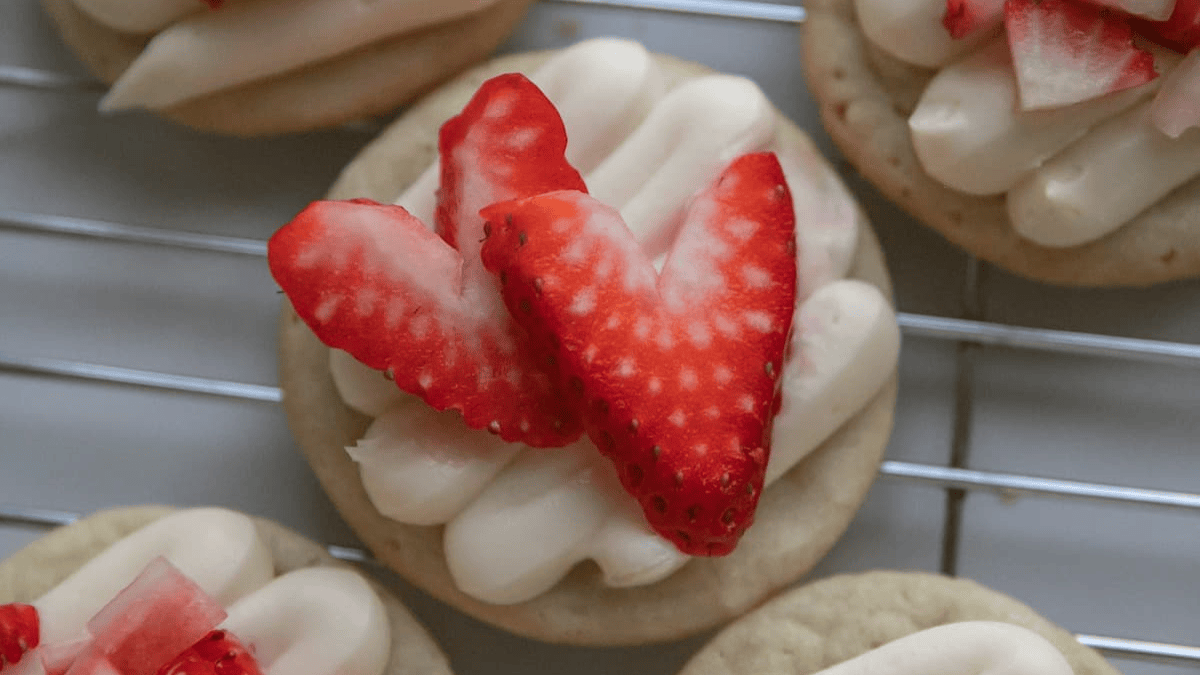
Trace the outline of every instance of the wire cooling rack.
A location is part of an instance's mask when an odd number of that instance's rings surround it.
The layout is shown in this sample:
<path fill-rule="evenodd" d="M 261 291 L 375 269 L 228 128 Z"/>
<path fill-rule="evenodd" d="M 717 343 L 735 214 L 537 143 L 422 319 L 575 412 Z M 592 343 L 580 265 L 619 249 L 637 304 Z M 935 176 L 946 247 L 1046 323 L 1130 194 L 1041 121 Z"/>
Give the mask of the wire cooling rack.
<path fill-rule="evenodd" d="M 1193 524 L 1200 516 L 1200 474 L 1184 491 L 1078 479 L 1070 473 L 1055 475 L 1032 470 L 1006 471 L 972 469 L 973 428 L 981 382 L 979 367 L 988 354 L 1016 352 L 1070 359 L 1086 357 L 1108 362 L 1145 363 L 1147 367 L 1200 367 L 1200 345 L 1168 340 L 1124 337 L 1072 330 L 1020 326 L 985 320 L 990 293 L 988 267 L 964 256 L 957 299 L 949 317 L 903 311 L 898 317 L 906 340 L 905 359 L 912 364 L 911 345 L 925 341 L 948 348 L 950 370 L 944 386 L 949 388 L 945 462 L 898 460 L 897 438 L 879 472 L 886 482 L 909 492 L 932 486 L 945 494 L 936 517 L 922 516 L 938 533 L 933 568 L 948 574 L 960 573 L 964 533 L 971 530 L 965 512 L 967 494 L 991 493 L 1007 501 L 1022 497 L 1109 503 L 1115 509 L 1149 508 L 1154 514 L 1176 512 Z M 180 227 L 148 227 L 127 223 L 0 208 L 0 230 L 14 236 L 44 240 L 50 251 L 64 245 L 147 247 L 221 257 L 262 258 L 267 253 L 263 239 L 186 230 Z M 249 405 L 279 403 L 280 391 L 270 384 L 97 363 L 8 349 L 8 341 L 0 341 L 0 371 L 4 378 L 60 379 L 106 387 L 131 387 L 164 394 L 191 394 Z M 610 11 L 626 21 L 630 37 L 644 38 L 646 17 L 664 13 L 786 25 L 803 22 L 804 9 L 793 5 L 719 0 L 556 0 L 556 5 L 586 5 L 581 11 Z M 1152 631 L 1115 636 L 1079 633 L 1078 639 L 1125 665 L 1138 661 L 1191 670 L 1200 669 L 1200 648 L 1162 640 Z M 13 63 L 0 66 L 0 94 L 36 96 L 92 96 L 104 88 L 87 76 Z M 69 523 L 79 516 L 72 511 L 56 509 L 53 494 L 36 504 L 10 503 L 0 494 L 0 526 L 43 528 Z M 372 566 L 369 556 L 356 547 L 334 544 L 329 550 L 338 557 Z M 589 16 L 571 17 L 553 24 L 563 40 L 572 38 Z M 1177 590 L 1200 608 L 1200 574 L 1196 574 L 1191 585 Z M 526 31 L 547 31 L 538 13 L 550 5 L 544 2 L 527 23 Z M 18 448 L 0 449 L 0 473 L 14 462 Z M 339 132 L 369 138 L 370 127 L 358 127 Z M 1200 612 L 1191 613 L 1192 635 L 1200 636 Z M 1194 560 L 1183 560 L 1183 565 L 1200 573 Z M 0 405 L 14 402 L 10 392 Z M 116 494 L 107 503 L 123 503 Z M 1020 598 L 1037 606 L 1036 598 Z M 9 292 L 0 287 L 0 300 Z"/>

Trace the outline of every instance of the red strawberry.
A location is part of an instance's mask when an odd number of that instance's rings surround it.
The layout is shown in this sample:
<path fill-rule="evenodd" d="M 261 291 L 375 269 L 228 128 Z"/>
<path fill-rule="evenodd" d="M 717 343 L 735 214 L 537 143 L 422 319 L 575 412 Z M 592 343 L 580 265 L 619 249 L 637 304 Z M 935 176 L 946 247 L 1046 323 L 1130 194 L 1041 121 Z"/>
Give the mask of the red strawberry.
<path fill-rule="evenodd" d="M 0 669 L 6 664 L 16 664 L 26 652 L 38 646 L 40 639 L 40 630 L 39 619 L 36 609 L 30 605 L 18 603 L 0 605 Z"/>
<path fill-rule="evenodd" d="M 368 366 L 387 372 L 402 390 L 418 395 L 437 410 L 459 409 L 470 427 L 488 429 L 506 439 L 540 447 L 565 445 L 580 436 L 581 424 L 554 390 L 547 370 L 533 351 L 527 336 L 512 320 L 500 300 L 494 279 L 483 269 L 478 253 L 484 225 L 478 211 L 487 204 L 563 189 L 585 189 L 582 179 L 563 157 L 567 139 L 562 122 L 550 101 L 522 75 L 503 75 L 486 82 L 460 115 L 445 124 L 441 132 L 442 181 L 437 214 L 440 238 L 401 208 L 364 201 L 314 203 L 270 239 L 268 256 L 271 271 L 300 316 L 326 345 L 346 350 Z"/>
<path fill-rule="evenodd" d="M 85 651 L 92 641 L 88 635 L 74 640 L 54 642 L 42 645 L 39 652 L 46 675 L 63 675 L 69 670 L 81 653 Z"/>
<path fill-rule="evenodd" d="M 200 0 L 209 6 L 212 10 L 216 10 L 222 7 L 224 3 L 224 0 Z"/>
<path fill-rule="evenodd" d="M 160 668 L 156 675 L 261 675 L 261 671 L 254 657 L 233 634 L 223 630 L 214 630 L 200 640 L 173 660 Z"/>
<path fill-rule="evenodd" d="M 1200 0 L 1176 0 L 1173 10 L 1165 21 L 1151 21 L 1137 20 L 1134 24 L 1137 29 L 1162 44 L 1181 53 L 1186 53 L 1200 45 Z"/>
<path fill-rule="evenodd" d="M 588 436 L 617 467 L 622 483 L 639 501 L 651 526 L 688 555 L 722 555 L 730 552 L 751 521 L 762 488 L 781 370 L 794 307 L 796 276 L 793 210 L 781 167 L 772 153 L 739 157 L 691 206 L 659 276 L 615 211 L 578 192 L 560 192 L 485 208 L 490 234 L 482 250 L 485 265 L 500 277 L 505 304 L 556 364 L 565 397 L 582 412 Z"/>
<path fill-rule="evenodd" d="M 947 0 L 945 12 L 942 21 L 943 25 L 954 39 L 962 39 L 979 29 L 989 26 L 999 26 L 1003 13 L 1003 0 Z"/>
<path fill-rule="evenodd" d="M 1094 4 L 1112 8 L 1135 17 L 1144 17 L 1150 19 L 1165 20 L 1170 16 L 1177 0 L 1088 0 Z"/>
<path fill-rule="evenodd" d="M 1132 32 L 1127 18 L 1109 10 L 1074 0 L 1007 0 L 1005 7 L 1005 22 L 1016 71 L 1021 106 L 1025 110 L 1065 106 L 1146 83 L 1157 77 L 1152 54 L 1132 45 Z"/>
<path fill-rule="evenodd" d="M 155 675 L 162 664 L 174 658 L 210 631 L 227 616 L 220 605 L 164 558 L 159 557 L 153 561 L 124 589 L 87 622 L 88 630 L 95 638 L 67 673 L 85 675 L 97 670 L 105 672 L 114 670 L 122 675 Z"/>

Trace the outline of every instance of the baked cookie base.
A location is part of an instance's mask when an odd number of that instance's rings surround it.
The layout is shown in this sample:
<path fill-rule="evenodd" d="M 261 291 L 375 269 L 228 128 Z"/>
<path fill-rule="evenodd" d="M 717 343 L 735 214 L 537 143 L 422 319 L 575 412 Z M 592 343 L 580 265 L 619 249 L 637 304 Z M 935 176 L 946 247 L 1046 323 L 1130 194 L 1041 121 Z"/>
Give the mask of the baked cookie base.
<path fill-rule="evenodd" d="M 35 541 L 0 563 L 0 604 L 15 602 L 31 602 L 58 584 L 89 560 L 123 537 L 174 511 L 171 507 L 141 506 L 102 511 L 55 530 Z M 391 593 L 367 577 L 386 609 L 391 629 L 392 651 L 384 675 L 452 675 L 449 663 L 429 634 Z M 349 566 L 332 558 L 320 545 L 271 521 L 255 518 L 255 523 L 274 558 L 276 575 L 305 567 L 320 566 Z"/>
<path fill-rule="evenodd" d="M 528 602 L 504 606 L 485 604 L 457 590 L 443 556 L 442 528 L 405 525 L 381 516 L 370 502 L 361 483 L 358 468 L 343 449 L 361 437 L 371 420 L 344 406 L 329 373 L 329 352 L 285 302 L 280 321 L 280 372 L 285 406 L 293 436 L 338 510 L 375 556 L 419 587 L 468 614 L 517 634 L 549 642 L 588 645 L 629 645 L 674 640 L 714 626 L 741 615 L 805 573 L 831 548 L 854 516 L 875 476 L 891 430 L 897 383 L 894 377 L 853 420 L 763 494 L 755 523 L 731 556 L 695 560 L 664 581 L 630 590 L 604 586 L 598 567 L 588 562 L 577 567 L 552 590 Z M 550 54 L 538 53 L 503 57 L 471 71 L 415 105 L 349 164 L 330 192 L 330 198 L 364 197 L 390 202 L 434 160 L 436 133 L 442 122 L 460 110 L 486 78 L 505 72 L 535 70 Z M 879 245 L 869 227 L 863 227 L 852 275 L 870 281 L 890 295 L 887 272 Z M 660 56 L 664 68 L 676 81 L 710 72 L 700 66 Z M 793 142 L 809 145 L 809 140 L 788 122 L 780 130 Z"/>
<path fill-rule="evenodd" d="M 201 130 L 236 136 L 257 136 L 307 131 L 386 113 L 414 99 L 492 53 L 523 17 L 532 0 L 499 0 L 475 14 L 373 43 L 341 56 L 299 69 L 187 101 L 160 112 L 170 119 Z M 149 38 L 113 31 L 77 8 L 73 0 L 42 0 L 43 6 L 57 26 L 64 41 L 95 76 L 110 85 L 141 52 Z"/>
<path fill-rule="evenodd" d="M 886 196 L 956 245 L 981 258 L 1018 275 L 1038 281 L 1071 286 L 1143 286 L 1200 275 L 1200 180 L 1187 183 L 1110 235 L 1081 246 L 1062 249 L 1042 247 L 1019 237 L 1010 224 L 1003 196 L 979 197 L 963 194 L 941 185 L 923 171 L 913 150 L 906 120 L 934 72 L 908 65 L 870 45 L 858 24 L 853 0 L 813 0 L 806 4 L 807 16 L 803 29 L 804 66 L 808 85 L 817 100 L 826 129 L 852 164 Z"/>
<path fill-rule="evenodd" d="M 937 625 L 965 621 L 999 621 L 1019 625 L 1039 633 L 1064 654 L 1076 675 L 1119 675 L 1118 671 L 1095 651 L 1080 644 L 1071 634 L 1042 617 L 1027 606 L 1006 595 L 969 581 L 926 573 L 878 572 L 830 577 L 786 593 L 726 628 L 690 660 L 679 675 L 802 675 L 833 666 L 899 638 Z"/>

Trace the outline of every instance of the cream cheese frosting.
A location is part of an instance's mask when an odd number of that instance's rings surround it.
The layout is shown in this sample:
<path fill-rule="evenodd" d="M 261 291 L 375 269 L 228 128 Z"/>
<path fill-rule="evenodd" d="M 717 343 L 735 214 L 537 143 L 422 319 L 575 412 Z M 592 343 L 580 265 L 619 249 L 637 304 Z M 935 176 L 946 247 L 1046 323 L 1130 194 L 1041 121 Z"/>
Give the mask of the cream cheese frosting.
<path fill-rule="evenodd" d="M 88 641 L 87 622 L 156 558 L 163 557 L 227 610 L 227 617 L 219 627 L 228 630 L 244 644 L 253 646 L 255 657 L 265 675 L 381 675 L 392 645 L 383 603 L 362 577 L 350 570 L 334 568 L 303 568 L 275 578 L 272 556 L 250 517 L 220 508 L 196 508 L 174 512 L 126 536 L 83 565 L 71 575 L 32 603 L 39 615 L 40 649 L 79 649 Z M 42 659 L 25 657 L 21 662 L 21 675 L 45 675 Z"/>
<path fill-rule="evenodd" d="M 929 68 L 945 65 L 966 52 L 983 40 L 999 31 L 1002 25 L 1003 0 L 980 0 L 971 4 L 980 12 L 979 25 L 964 39 L 953 39 L 941 22 L 946 3 L 934 3 L 923 0 L 893 0 L 886 2 L 872 2 L 868 0 L 857 0 L 858 14 L 864 34 L 876 45 L 893 56 L 909 63 Z"/>
<path fill-rule="evenodd" d="M 735 157 L 753 151 L 776 150 L 793 194 L 802 267 L 791 359 L 784 371 L 783 412 L 776 420 L 768 475 L 773 479 L 801 459 L 866 403 L 890 375 L 897 357 L 899 336 L 891 306 L 873 285 L 843 280 L 857 243 L 859 214 L 852 199 L 812 148 L 776 135 L 774 110 L 758 88 L 743 78 L 717 75 L 688 81 L 668 92 L 651 56 L 638 44 L 618 40 L 592 40 L 563 51 L 531 77 L 560 109 L 568 134 L 567 158 L 577 162 L 593 195 L 618 209 L 649 254 L 659 255 L 668 247 L 671 227 L 691 197 Z M 380 513 L 399 521 L 429 525 L 445 523 L 445 556 L 457 586 L 469 595 L 493 603 L 520 602 L 545 592 L 582 559 L 596 560 L 610 586 L 649 584 L 681 567 L 689 559 L 650 530 L 635 502 L 620 487 L 613 468 L 586 439 L 554 451 L 529 449 L 465 427 L 455 413 L 439 413 L 392 387 L 380 386 L 382 376 L 334 349 L 330 369 L 345 402 L 377 418 L 363 439 L 347 451 L 358 464 L 367 493 Z M 432 168 L 397 200 L 428 224 L 432 222 L 436 174 Z"/>
<path fill-rule="evenodd" d="M 161 0 L 138 0 L 126 3 L 113 0 L 76 0 L 78 7 L 104 24 L 119 31 L 155 34 L 138 57 L 113 84 L 101 103 L 101 110 L 139 108 L 161 109 L 208 94 L 319 62 L 382 39 L 480 11 L 496 0 L 373 0 L 367 3 L 360 0 L 229 0 L 218 10 L 209 10 L 198 0 Z"/>
<path fill-rule="evenodd" d="M 968 621 L 941 625 L 914 633 L 821 671 L 816 675 L 877 675 L 884 672 L 890 675 L 1070 675 L 1074 672 L 1066 659 L 1050 642 L 1031 630 L 1012 624 L 983 621 Z"/>
<path fill-rule="evenodd" d="M 198 13 L 207 9 L 201 0 L 77 0 L 76 5 L 95 20 L 114 29 L 124 32 L 136 34 L 153 33 L 190 14 Z"/>
<path fill-rule="evenodd" d="M 920 8 L 906 12 L 886 35 L 867 27 L 897 14 L 892 0 L 856 0 L 864 32 L 877 46 L 912 64 L 940 68 L 926 88 L 908 122 L 915 153 L 926 173 L 949 187 L 973 195 L 1007 195 L 1008 214 L 1017 233 L 1034 243 L 1055 248 L 1085 244 L 1115 230 L 1173 190 L 1200 174 L 1200 160 L 1193 161 L 1195 137 L 1188 131 L 1175 141 L 1160 131 L 1147 111 L 1164 78 L 1160 77 L 1146 84 L 1060 108 L 1022 111 L 1018 103 L 1016 77 L 1006 39 L 1002 36 L 977 45 L 970 39 L 952 42 L 940 19 L 946 0 L 903 0 Z M 1150 45 L 1159 73 L 1168 75 L 1179 63 L 1180 55 Z M 1141 2 L 1133 4 L 1143 13 L 1161 13 L 1160 9 Z M 998 16 L 985 22 L 994 32 L 1002 27 Z M 922 38 L 940 31 L 945 38 Z M 1123 8 L 1128 2 L 1113 2 Z"/>

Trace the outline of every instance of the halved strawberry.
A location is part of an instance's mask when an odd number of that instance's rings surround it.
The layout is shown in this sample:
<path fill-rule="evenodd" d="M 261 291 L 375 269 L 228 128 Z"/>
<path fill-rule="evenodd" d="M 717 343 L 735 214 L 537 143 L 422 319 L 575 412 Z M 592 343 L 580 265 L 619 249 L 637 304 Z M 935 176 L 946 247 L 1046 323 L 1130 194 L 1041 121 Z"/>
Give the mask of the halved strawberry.
<path fill-rule="evenodd" d="M 1152 20 L 1165 20 L 1171 15 L 1177 0 L 1087 0 L 1094 4 L 1112 8 L 1135 17 L 1140 17 Z"/>
<path fill-rule="evenodd" d="M 617 467 L 624 487 L 637 498 L 651 526 L 687 554 L 722 555 L 730 552 L 754 516 L 768 458 L 771 423 L 777 407 L 778 383 L 791 324 L 796 290 L 796 258 L 792 204 L 781 167 L 772 153 L 739 157 L 690 207 L 660 276 L 615 211 L 578 192 L 559 192 L 486 208 L 490 234 L 482 250 L 484 264 L 500 277 L 505 304 L 539 344 L 557 369 L 564 396 L 582 413 L 589 438 Z"/>
<path fill-rule="evenodd" d="M 160 668 L 155 675 L 262 675 L 258 663 L 250 652 L 233 634 L 223 630 L 213 630 L 173 660 Z"/>
<path fill-rule="evenodd" d="M 1200 45 L 1200 0 L 1176 0 L 1170 16 L 1164 21 L 1155 21 L 1135 20 L 1134 26 L 1138 31 L 1147 35 L 1161 44 L 1184 54 Z"/>
<path fill-rule="evenodd" d="M 226 614 L 220 605 L 164 558 L 160 557 L 150 563 L 133 582 L 119 593 L 87 623 L 94 640 L 68 671 L 68 674 L 88 675 L 93 672 L 114 670 L 122 675 L 155 675 L 160 667 L 194 644 L 224 619 Z"/>
<path fill-rule="evenodd" d="M 954 39 L 962 39 L 980 29 L 990 26 L 997 26 L 1002 22 L 1004 0 L 947 0 L 945 12 L 942 21 L 943 25 Z"/>
<path fill-rule="evenodd" d="M 0 605 L 0 670 L 7 664 L 16 664 L 26 652 L 38 646 L 40 639 L 40 627 L 38 614 L 33 606 L 20 603 Z"/>
<path fill-rule="evenodd" d="M 565 160 L 566 132 L 554 107 L 534 85 L 521 75 L 509 74 L 486 81 L 460 115 L 443 125 L 440 138 L 441 182 L 437 215 L 440 238 L 402 208 L 365 201 L 314 203 L 270 238 L 268 255 L 271 271 L 300 316 L 326 345 L 345 350 L 370 367 L 387 372 L 402 390 L 418 395 L 437 410 L 459 409 L 469 427 L 491 430 L 505 439 L 540 447 L 563 446 L 579 437 L 582 425 L 556 393 L 545 367 L 501 303 L 494 281 L 478 260 L 484 225 L 478 211 L 488 204 L 561 189 L 586 190 L 581 177 Z"/>
<path fill-rule="evenodd" d="M 1152 54 L 1132 45 L 1132 32 L 1127 18 L 1110 10 L 1075 0 L 1007 0 L 1005 6 L 1005 24 L 1016 71 L 1021 108 L 1028 110 L 1065 106 L 1149 82 L 1157 76 Z"/>

